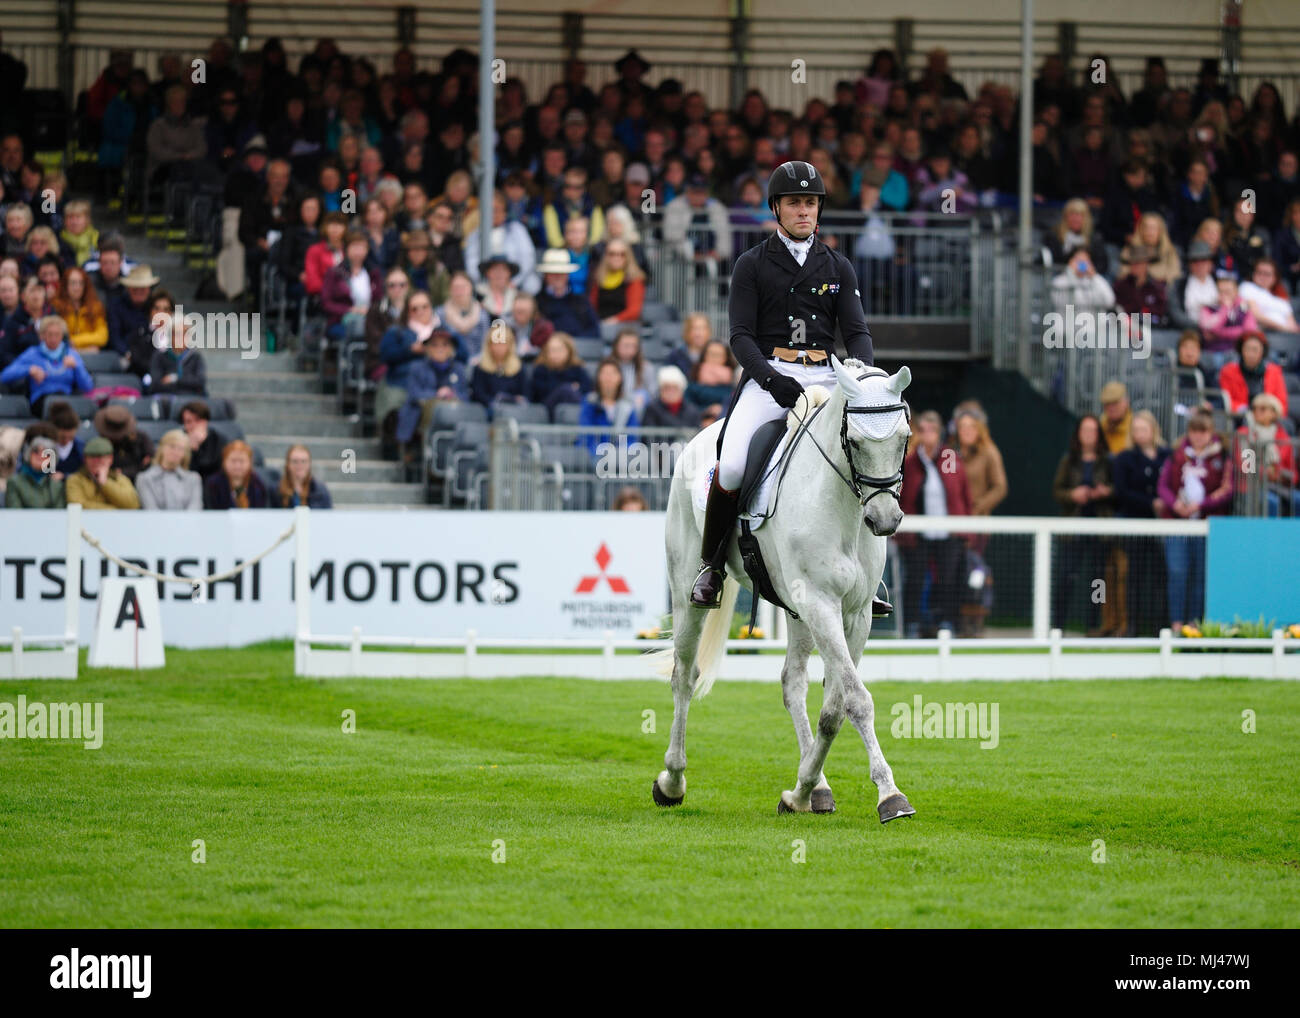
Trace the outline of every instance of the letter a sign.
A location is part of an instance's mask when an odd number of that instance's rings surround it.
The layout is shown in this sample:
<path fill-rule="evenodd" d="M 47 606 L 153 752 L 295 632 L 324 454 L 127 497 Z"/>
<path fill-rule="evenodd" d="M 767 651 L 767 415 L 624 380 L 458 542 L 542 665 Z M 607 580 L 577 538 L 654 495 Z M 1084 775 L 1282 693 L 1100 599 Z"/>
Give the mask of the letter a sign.
<path fill-rule="evenodd" d="M 152 581 L 116 577 L 103 579 L 97 603 L 95 627 L 87 662 L 89 667 L 159 668 L 165 665 L 159 605 L 156 586 Z"/>

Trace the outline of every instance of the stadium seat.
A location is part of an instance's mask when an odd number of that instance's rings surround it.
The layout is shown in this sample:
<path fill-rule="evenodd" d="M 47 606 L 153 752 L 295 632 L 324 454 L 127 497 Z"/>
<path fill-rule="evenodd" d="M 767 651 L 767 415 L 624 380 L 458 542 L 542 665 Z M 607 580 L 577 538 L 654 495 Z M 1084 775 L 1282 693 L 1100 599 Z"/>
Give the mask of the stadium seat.
<path fill-rule="evenodd" d="M 31 408 L 27 397 L 19 395 L 0 395 L 0 418 L 17 418 L 30 416 Z"/>
<path fill-rule="evenodd" d="M 170 416 L 175 420 L 179 420 L 184 406 L 196 401 L 203 403 L 208 407 L 212 421 L 222 421 L 233 420 L 237 417 L 233 402 L 229 399 L 217 396 L 201 397 L 194 397 L 179 395 L 172 398 L 170 406 Z"/>
<path fill-rule="evenodd" d="M 486 423 L 487 419 L 486 408 L 481 404 L 474 402 L 442 402 L 435 406 L 432 420 L 433 430 L 454 429 L 459 422 L 465 421 Z"/>
<path fill-rule="evenodd" d="M 448 459 L 449 483 L 444 483 L 444 504 L 450 505 L 453 496 L 464 502 L 470 494 L 470 486 L 475 473 L 486 469 L 488 463 L 489 429 L 487 422 L 461 421 L 455 428 L 451 451 Z"/>
<path fill-rule="evenodd" d="M 114 351 L 102 350 L 82 352 L 81 356 L 86 369 L 93 375 L 103 372 L 120 372 L 122 368 L 122 356 Z"/>
<path fill-rule="evenodd" d="M 656 338 L 643 340 L 642 349 L 643 357 L 657 366 L 662 364 L 676 344 L 668 344 Z"/>
<path fill-rule="evenodd" d="M 255 467 L 255 473 L 259 476 L 266 488 L 268 496 L 268 504 L 275 507 L 278 503 L 278 490 L 281 478 L 281 471 L 273 467 Z"/>
<path fill-rule="evenodd" d="M 678 317 L 676 308 L 669 304 L 656 301 L 646 301 L 643 306 L 642 315 L 642 322 L 646 324 L 655 324 L 667 321 L 677 321 Z"/>
<path fill-rule="evenodd" d="M 37 422 L 37 419 L 33 417 L 6 417 L 0 416 L 0 428 L 7 427 L 15 427 L 25 431 L 28 427 Z"/>
<path fill-rule="evenodd" d="M 558 463 L 566 473 L 584 474 L 593 472 L 593 463 L 586 447 L 577 445 L 569 441 L 543 445 L 541 452 L 541 459 L 547 463 Z"/>
<path fill-rule="evenodd" d="M 153 420 L 159 420 L 171 423 L 167 397 L 143 396 L 135 399 L 127 398 L 114 398 L 109 400 L 108 405 L 126 406 L 138 421 Z"/>
<path fill-rule="evenodd" d="M 243 428 L 237 421 L 223 421 L 219 422 L 212 422 L 210 429 L 218 434 L 222 439 L 224 443 L 245 439 L 245 434 Z"/>
<path fill-rule="evenodd" d="M 659 321 L 653 325 L 653 335 L 657 341 L 670 347 L 675 347 L 682 344 L 682 326 L 680 322 L 674 321 Z"/>
<path fill-rule="evenodd" d="M 486 421 L 466 421 L 458 422 L 454 429 L 454 438 L 453 447 L 457 450 L 466 450 L 478 448 L 486 449 L 489 443 L 489 427 Z"/>
<path fill-rule="evenodd" d="M 169 431 L 176 430 L 179 426 L 177 422 L 166 419 L 137 418 L 137 431 L 146 435 L 156 443 Z"/>
<path fill-rule="evenodd" d="M 553 409 L 553 424 L 577 427 L 581 410 L 581 403 L 559 403 Z"/>
<path fill-rule="evenodd" d="M 69 395 L 47 397 L 44 408 L 46 420 L 48 419 L 53 405 L 59 402 L 67 403 L 80 418 L 85 419 L 91 418 L 99 409 L 99 405 L 93 400 L 85 396 Z"/>
<path fill-rule="evenodd" d="M 1300 352 L 1300 333 L 1291 333 L 1271 332 L 1266 334 L 1269 342 L 1270 354 L 1273 358 L 1287 364 L 1293 363 Z"/>
<path fill-rule="evenodd" d="M 625 327 L 629 327 L 629 323 L 614 323 L 602 322 L 600 328 L 602 341 L 607 344 L 612 344 L 619 332 Z"/>
<path fill-rule="evenodd" d="M 605 357 L 608 350 L 608 344 L 602 339 L 575 337 L 575 348 L 579 357 L 587 364 L 593 364 Z"/>
<path fill-rule="evenodd" d="M 550 416 L 546 407 L 539 404 L 522 404 L 500 403 L 495 408 L 496 418 L 500 420 L 505 419 L 512 419 L 521 424 L 550 424 Z"/>
<path fill-rule="evenodd" d="M 1151 333 L 1152 347 L 1153 352 L 1175 351 L 1181 331 L 1176 329 L 1153 329 Z"/>
<path fill-rule="evenodd" d="M 133 389 L 143 394 L 144 386 L 139 376 L 132 373 L 122 372 L 101 372 L 93 374 L 95 388 L 120 388 Z"/>
<path fill-rule="evenodd" d="M 432 420 L 425 438 L 425 455 L 429 478 L 443 478 L 447 473 L 458 426 L 463 423 L 482 425 L 486 435 L 487 419 L 486 408 L 477 402 L 442 402 L 435 406 Z"/>

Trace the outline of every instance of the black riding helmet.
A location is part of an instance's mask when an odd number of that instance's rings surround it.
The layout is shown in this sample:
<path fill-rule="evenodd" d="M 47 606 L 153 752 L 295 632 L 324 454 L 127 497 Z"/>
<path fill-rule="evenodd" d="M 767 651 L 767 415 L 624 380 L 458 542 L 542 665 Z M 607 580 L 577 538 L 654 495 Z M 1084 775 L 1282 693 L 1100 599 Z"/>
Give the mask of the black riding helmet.
<path fill-rule="evenodd" d="M 768 194 L 769 208 L 777 219 L 777 199 L 782 195 L 810 194 L 819 196 L 818 211 L 818 226 L 825 203 L 826 193 L 823 179 L 812 164 L 804 161 L 789 161 L 778 166 L 769 177 Z"/>

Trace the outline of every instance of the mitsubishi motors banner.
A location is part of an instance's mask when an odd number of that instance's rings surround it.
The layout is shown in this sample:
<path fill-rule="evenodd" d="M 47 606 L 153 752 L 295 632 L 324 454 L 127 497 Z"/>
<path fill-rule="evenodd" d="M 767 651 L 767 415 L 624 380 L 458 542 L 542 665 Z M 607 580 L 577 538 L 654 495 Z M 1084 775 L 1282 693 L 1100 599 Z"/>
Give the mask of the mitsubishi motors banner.
<path fill-rule="evenodd" d="M 620 638 L 657 623 L 668 609 L 663 513 L 565 513 L 449 512 L 433 511 L 319 511 L 310 513 L 311 628 L 314 634 L 346 635 L 359 625 L 365 635 L 459 637 L 472 628 L 482 637 L 600 637 L 607 628 Z M 83 527 L 117 556 L 161 573 L 188 577 L 222 573 L 269 547 L 295 520 L 291 511 L 252 510 L 224 512 L 84 511 Z M 181 584 L 159 586 L 164 643 L 181 647 L 236 646 L 263 639 L 292 637 L 296 623 L 293 584 L 296 541 L 292 538 L 236 578 L 209 585 L 202 600 Z M 26 635 L 50 635 L 62 631 L 66 521 L 62 510 L 0 511 L 0 630 L 20 625 Z M 124 572 L 82 542 L 80 642 L 89 643 L 101 578 Z"/>

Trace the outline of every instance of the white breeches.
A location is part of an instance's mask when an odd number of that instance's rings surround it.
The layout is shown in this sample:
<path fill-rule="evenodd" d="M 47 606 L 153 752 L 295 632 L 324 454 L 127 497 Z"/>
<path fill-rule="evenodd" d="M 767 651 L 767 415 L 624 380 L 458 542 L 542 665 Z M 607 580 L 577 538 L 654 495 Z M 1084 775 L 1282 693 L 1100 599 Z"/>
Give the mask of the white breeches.
<path fill-rule="evenodd" d="M 718 483 L 727 491 L 736 491 L 742 482 L 751 438 L 760 426 L 772 420 L 783 417 L 788 411 L 776 403 L 772 396 L 761 388 L 756 380 L 750 379 L 742 391 L 727 421 L 718 472 Z M 832 390 L 836 384 L 835 373 L 828 361 L 818 364 L 808 365 L 772 360 L 770 364 L 782 373 L 792 377 L 805 387 L 817 384 Z"/>

